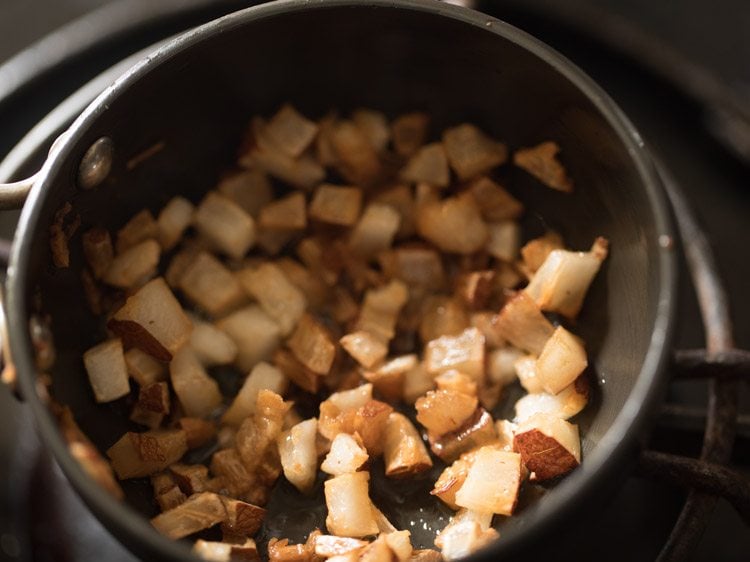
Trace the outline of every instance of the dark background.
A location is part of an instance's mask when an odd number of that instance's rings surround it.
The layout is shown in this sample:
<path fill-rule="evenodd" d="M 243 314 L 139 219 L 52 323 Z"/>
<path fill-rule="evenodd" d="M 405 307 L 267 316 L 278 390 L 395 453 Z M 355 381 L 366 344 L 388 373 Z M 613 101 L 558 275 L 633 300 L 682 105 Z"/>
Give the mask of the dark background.
<path fill-rule="evenodd" d="M 664 157 L 690 197 L 697 214 L 707 230 L 732 297 L 732 309 L 738 346 L 750 349 L 750 251 L 746 248 L 750 238 L 750 159 L 736 158 L 726 138 L 711 129 L 712 119 L 725 102 L 738 101 L 750 108 L 750 0 L 487 0 L 481 8 L 528 30 L 572 58 L 605 87 L 641 129 L 647 141 Z M 613 549 L 606 554 L 594 548 L 584 552 L 580 559 L 651 560 L 671 523 L 669 516 L 679 504 L 682 492 L 630 479 L 600 524 Z M 36 560 L 131 560 L 115 542 L 98 540 L 107 532 L 87 518 L 85 510 L 65 487 L 54 485 L 62 478 L 50 464 L 47 486 L 34 491 L 29 501 L 48 505 L 46 516 L 50 526 L 33 533 Z M 29 534 L 22 518 L 39 516 L 38 507 L 25 512 L 9 500 L 27 480 L 17 478 L 18 470 L 43 470 L 33 463 L 4 465 L 2 459 L 30 459 L 36 446 L 29 414 L 17 406 L 6 390 L 0 387 L 0 414 L 11 420 L 0 431 L 0 560 L 27 553 Z M 106 0 L 0 0 L 0 65 L 48 33 L 105 4 Z M 750 531 L 723 500 L 695 554 L 695 560 L 750 560 Z M 702 332 L 696 311 L 687 305 L 678 328 L 681 347 L 702 347 Z M 701 407 L 705 401 L 701 385 L 677 384 L 670 390 L 670 401 Z M 654 437 L 667 449 L 676 438 L 687 451 L 699 447 L 698 431 Z M 746 396 L 745 422 L 734 464 L 747 469 L 750 463 L 747 447 L 750 437 Z M 665 517 L 639 515 L 648 499 L 665 505 Z M 189 5 L 191 0 L 131 0 L 133 10 L 154 3 Z M 62 79 L 53 83 L 60 91 L 44 93 L 59 100 L 75 88 Z M 13 213 L 0 213 L 0 236 L 12 232 Z M 8 148 L 6 123 L 0 120 L 0 161 Z M 56 532 L 72 535 L 62 550 Z M 683 299 L 689 303 L 693 292 L 685 282 Z M 61 497 L 47 504 L 47 494 Z"/>

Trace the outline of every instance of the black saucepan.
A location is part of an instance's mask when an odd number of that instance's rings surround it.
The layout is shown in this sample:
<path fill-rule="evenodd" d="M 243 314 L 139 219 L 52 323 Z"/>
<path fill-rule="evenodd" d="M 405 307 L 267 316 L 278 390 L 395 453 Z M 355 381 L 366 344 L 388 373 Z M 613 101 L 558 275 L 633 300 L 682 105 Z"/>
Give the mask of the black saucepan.
<path fill-rule="evenodd" d="M 187 546 L 160 537 L 138 511 L 150 511 L 149 485 L 127 484 L 127 502 L 119 503 L 88 478 L 70 455 L 51 414 L 37 392 L 36 369 L 28 322 L 36 310 L 51 316 L 57 358 L 51 371 L 51 395 L 72 409 L 79 424 L 102 451 L 129 428 L 119 405 L 96 405 L 91 394 L 81 360 L 82 352 L 103 338 L 103 325 L 88 310 L 79 278 L 84 259 L 74 237 L 69 269 L 52 266 L 48 231 L 56 211 L 67 201 L 81 217 L 82 229 L 98 224 L 115 231 L 140 208 L 156 211 L 176 193 L 197 201 L 231 163 L 249 116 L 271 113 L 285 100 L 316 117 L 333 108 L 373 107 L 391 114 L 420 108 L 433 115 L 435 130 L 469 119 L 514 148 L 553 138 L 561 145 L 566 165 L 577 184 L 572 197 L 544 189 L 528 179 L 518 194 L 536 214 L 532 219 L 558 229 L 572 247 L 585 248 L 597 234 L 611 239 L 611 257 L 592 288 L 576 329 L 587 341 L 598 383 L 594 401 L 578 420 L 583 437 L 583 465 L 540 500 L 521 512 L 497 542 L 477 556 L 491 559 L 514 555 L 550 543 L 544 538 L 560 531 L 622 482 L 663 384 L 662 372 L 673 325 L 675 261 L 672 251 L 659 241 L 673 235 L 667 209 L 652 162 L 637 132 L 605 93 L 568 61 L 543 44 L 511 26 L 478 13 L 427 0 L 283 0 L 235 13 L 180 36 L 131 69 L 84 111 L 57 145 L 37 176 L 21 215 L 8 272 L 6 304 L 11 347 L 22 393 L 33 411 L 42 437 L 92 512 L 126 545 L 145 559 L 190 560 Z M 91 180 L 90 148 L 101 138 L 110 139 L 114 158 L 104 180 L 93 189 L 82 189 L 81 164 Z M 165 148 L 136 167 L 126 166 L 131 158 L 158 142 Z M 402 524 L 413 515 L 406 504 L 391 518 Z"/>

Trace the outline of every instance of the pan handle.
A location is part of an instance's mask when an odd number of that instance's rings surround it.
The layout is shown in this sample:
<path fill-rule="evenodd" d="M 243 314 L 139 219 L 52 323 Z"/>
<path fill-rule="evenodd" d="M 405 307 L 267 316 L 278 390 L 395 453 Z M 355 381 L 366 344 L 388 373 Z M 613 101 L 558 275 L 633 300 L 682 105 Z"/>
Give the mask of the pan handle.
<path fill-rule="evenodd" d="M 22 208 L 28 194 L 39 174 L 37 173 L 25 179 L 11 183 L 0 183 L 0 210 L 5 210 L 18 209 Z"/>

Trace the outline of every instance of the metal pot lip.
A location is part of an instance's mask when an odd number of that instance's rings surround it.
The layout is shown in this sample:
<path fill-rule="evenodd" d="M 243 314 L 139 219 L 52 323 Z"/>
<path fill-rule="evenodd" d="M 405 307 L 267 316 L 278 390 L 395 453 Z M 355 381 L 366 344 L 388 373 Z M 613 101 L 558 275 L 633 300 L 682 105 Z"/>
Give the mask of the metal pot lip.
<path fill-rule="evenodd" d="M 83 499 L 98 516 L 113 524 L 117 530 L 138 541 L 146 549 L 174 560 L 196 559 L 185 545 L 160 536 L 139 513 L 115 500 L 87 476 L 70 454 L 60 435 L 56 422 L 36 393 L 32 346 L 27 328 L 29 317 L 25 295 L 31 247 L 31 234 L 39 225 L 42 205 L 64 160 L 73 157 L 73 147 L 114 99 L 126 93 L 133 82 L 143 79 L 161 63 L 211 37 L 237 27 L 290 13 L 341 8 L 356 9 L 389 9 L 423 13 L 427 16 L 448 18 L 500 36 L 528 51 L 563 75 L 586 96 L 614 129 L 631 156 L 651 205 L 657 236 L 674 237 L 673 225 L 665 195 L 649 153 L 637 130 L 609 96 L 579 68 L 547 45 L 511 25 L 480 13 L 432 0 L 301 0 L 277 0 L 227 15 L 180 35 L 134 66 L 101 94 L 74 122 L 67 137 L 42 168 L 40 181 L 35 184 L 24 207 L 15 236 L 8 274 L 6 301 L 10 326 L 9 338 L 19 376 L 21 391 L 30 405 L 43 439 Z M 636 383 L 616 419 L 590 456 L 542 502 L 533 508 L 523 528 L 511 530 L 492 546 L 479 553 L 478 558 L 489 558 L 517 552 L 540 530 L 552 528 L 584 501 L 586 494 L 617 472 L 628 459 L 665 387 L 666 381 L 662 376 L 671 346 L 674 325 L 677 267 L 674 249 L 659 246 L 658 266 L 659 298 L 650 345 Z"/>

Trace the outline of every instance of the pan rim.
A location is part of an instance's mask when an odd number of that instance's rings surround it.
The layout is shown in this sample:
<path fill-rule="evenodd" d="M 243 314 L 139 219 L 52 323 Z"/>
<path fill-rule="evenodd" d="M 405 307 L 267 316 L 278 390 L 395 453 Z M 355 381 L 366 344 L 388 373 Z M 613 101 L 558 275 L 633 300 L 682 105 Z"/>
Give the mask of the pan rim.
<path fill-rule="evenodd" d="M 553 67 L 589 99 L 614 130 L 629 153 L 650 203 L 657 234 L 675 237 L 666 199 L 648 150 L 634 126 L 605 92 L 574 64 L 545 44 L 513 26 L 480 13 L 430 0 L 371 0 L 365 3 L 354 0 L 278 0 L 224 16 L 177 37 L 134 66 L 98 97 L 76 120 L 70 130 L 74 132 L 60 144 L 56 157 L 47 161 L 42 170 L 42 178 L 32 189 L 19 221 L 8 271 L 7 297 L 8 315 L 11 327 L 24 327 L 29 324 L 25 288 L 29 264 L 31 233 L 38 227 L 42 205 L 63 160 L 70 157 L 78 134 L 93 125 L 106 105 L 126 92 L 133 82 L 141 79 L 163 62 L 214 35 L 240 26 L 293 12 L 344 7 L 399 9 L 452 19 L 500 36 L 526 50 Z M 660 249 L 658 260 L 659 297 L 650 344 L 634 386 L 620 412 L 595 449 L 575 472 L 568 477 L 544 503 L 543 508 L 530 513 L 529 524 L 516 532 L 512 531 L 472 559 L 490 558 L 518 551 L 530 537 L 550 528 L 585 499 L 585 493 L 613 473 L 614 466 L 626 461 L 664 389 L 666 379 L 662 377 L 672 339 L 676 303 L 675 288 L 677 275 L 675 251 L 657 245 Z M 31 342 L 27 329 L 11 329 L 9 336 L 19 374 L 21 390 L 31 408 L 43 439 L 80 495 L 95 513 L 115 522 L 151 550 L 173 559 L 196 559 L 183 544 L 165 538 L 158 534 L 138 512 L 114 499 L 89 478 L 69 453 L 52 415 L 36 394 Z"/>

